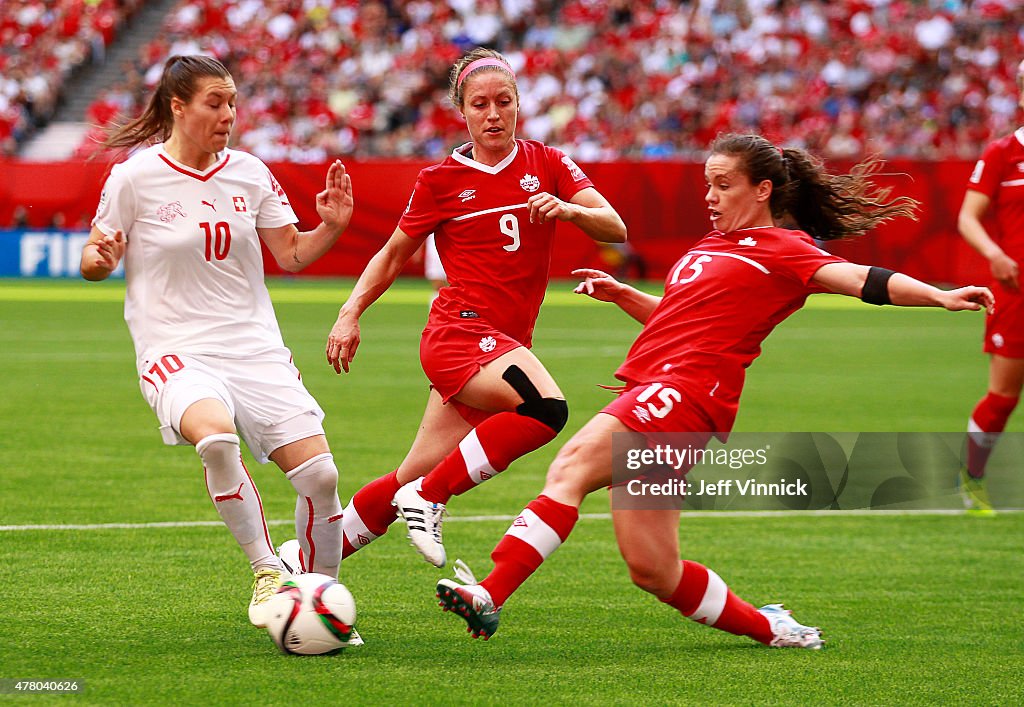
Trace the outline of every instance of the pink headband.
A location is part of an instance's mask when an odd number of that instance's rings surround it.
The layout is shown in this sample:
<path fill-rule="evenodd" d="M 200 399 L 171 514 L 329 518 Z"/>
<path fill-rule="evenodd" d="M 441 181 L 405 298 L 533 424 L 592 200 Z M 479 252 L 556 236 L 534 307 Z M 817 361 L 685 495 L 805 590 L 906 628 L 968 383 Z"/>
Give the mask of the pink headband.
<path fill-rule="evenodd" d="M 507 64 L 495 58 L 481 58 L 472 62 L 464 68 L 458 77 L 456 87 L 459 88 L 468 74 L 472 71 L 478 68 L 489 66 L 497 67 L 505 70 L 512 74 L 513 79 L 515 79 L 515 74 Z"/>

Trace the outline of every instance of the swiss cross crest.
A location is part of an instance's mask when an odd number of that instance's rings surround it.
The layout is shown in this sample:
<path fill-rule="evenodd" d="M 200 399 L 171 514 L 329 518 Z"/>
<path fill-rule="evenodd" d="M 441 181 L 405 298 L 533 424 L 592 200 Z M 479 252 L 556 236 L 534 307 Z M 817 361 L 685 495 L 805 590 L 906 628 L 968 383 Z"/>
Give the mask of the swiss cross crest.
<path fill-rule="evenodd" d="M 538 190 L 540 186 L 539 178 L 530 174 L 526 174 L 520 181 L 521 187 L 527 192 L 534 192 Z"/>
<path fill-rule="evenodd" d="M 233 205 L 236 212 L 243 213 L 247 212 L 247 206 L 246 201 L 244 196 L 234 196 L 232 199 Z"/>

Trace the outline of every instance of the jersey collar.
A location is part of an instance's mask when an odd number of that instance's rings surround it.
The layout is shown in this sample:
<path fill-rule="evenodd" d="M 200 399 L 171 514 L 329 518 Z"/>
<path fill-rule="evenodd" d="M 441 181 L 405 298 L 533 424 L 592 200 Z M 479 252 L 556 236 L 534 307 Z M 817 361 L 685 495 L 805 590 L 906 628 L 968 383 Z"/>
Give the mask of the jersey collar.
<path fill-rule="evenodd" d="M 456 161 L 464 165 L 493 175 L 499 173 L 515 159 L 519 150 L 519 143 L 516 139 L 512 152 L 500 162 L 493 166 L 485 165 L 467 156 L 464 152 L 468 152 L 473 143 L 466 143 L 456 148 L 452 154 L 452 158 Z"/>
<path fill-rule="evenodd" d="M 161 144 L 159 148 L 158 156 L 170 167 L 175 171 L 203 182 L 207 181 L 223 168 L 229 161 L 230 155 L 228 150 L 224 150 L 218 160 L 205 170 L 198 171 L 179 162 L 169 155 Z"/>

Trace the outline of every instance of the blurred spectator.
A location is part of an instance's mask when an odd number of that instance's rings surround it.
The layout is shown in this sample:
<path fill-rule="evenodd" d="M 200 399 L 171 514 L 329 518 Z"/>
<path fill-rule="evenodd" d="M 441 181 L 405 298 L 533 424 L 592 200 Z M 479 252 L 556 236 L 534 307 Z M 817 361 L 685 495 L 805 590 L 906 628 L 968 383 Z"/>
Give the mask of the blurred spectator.
<path fill-rule="evenodd" d="M 0 156 L 14 154 L 25 139 L 52 118 L 67 81 L 84 63 L 102 61 L 107 47 L 120 25 L 141 5 L 142 0 L 4 0 L 0 5 Z"/>

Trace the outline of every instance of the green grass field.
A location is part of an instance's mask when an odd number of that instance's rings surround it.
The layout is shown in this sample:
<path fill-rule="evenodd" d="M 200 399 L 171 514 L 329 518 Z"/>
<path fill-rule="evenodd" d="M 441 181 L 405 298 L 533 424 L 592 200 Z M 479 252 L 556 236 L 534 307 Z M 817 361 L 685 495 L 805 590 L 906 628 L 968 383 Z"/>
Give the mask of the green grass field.
<path fill-rule="evenodd" d="M 784 600 L 802 621 L 822 625 L 829 643 L 822 652 L 773 650 L 688 622 L 633 587 L 617 552 L 604 494 L 588 499 L 573 537 L 505 607 L 500 632 L 488 643 L 468 639 L 461 621 L 437 609 L 432 588 L 443 572 L 426 565 L 407 544 L 399 528 L 345 563 L 342 578 L 355 595 L 365 647 L 331 657 L 299 658 L 280 655 L 266 634 L 247 624 L 249 568 L 207 499 L 195 451 L 162 446 L 154 417 L 139 394 L 118 284 L 0 281 L 0 527 L 0 558 L 10 574 L 0 587 L 1 626 L 0 679 L 80 679 L 86 687 L 78 697 L 36 696 L 31 703 L 142 704 L 464 703 L 559 704 L 1024 704 L 1022 598 L 1024 515 L 1012 512 L 985 520 L 961 515 L 840 514 L 746 517 L 684 516 L 680 534 L 685 556 L 713 567 L 738 594 L 757 604 Z M 871 307 L 830 297 L 817 299 L 773 333 L 751 371 L 736 431 L 959 431 L 984 386 L 987 362 L 979 352 L 982 315 Z M 350 376 L 336 376 L 323 359 L 324 340 L 350 282 L 279 282 L 271 286 L 279 320 L 308 387 L 328 413 L 325 426 L 342 474 L 343 502 L 363 483 L 399 463 L 416 430 L 427 391 L 416 353 L 428 292 L 418 284 L 400 284 L 364 316 L 362 345 Z M 610 399 L 596 384 L 608 383 L 638 327 L 612 307 L 572 297 L 565 283 L 555 286 L 542 312 L 535 348 L 569 398 L 572 418 L 557 442 L 516 463 L 506 474 L 451 504 L 453 518 L 444 530 L 449 553 L 485 573 L 490 550 L 515 514 L 539 491 L 547 464 L 567 437 Z M 290 538 L 294 494 L 276 468 L 247 462 L 261 490 L 276 542 Z M 1009 429 L 1024 430 L 1020 412 Z"/>

